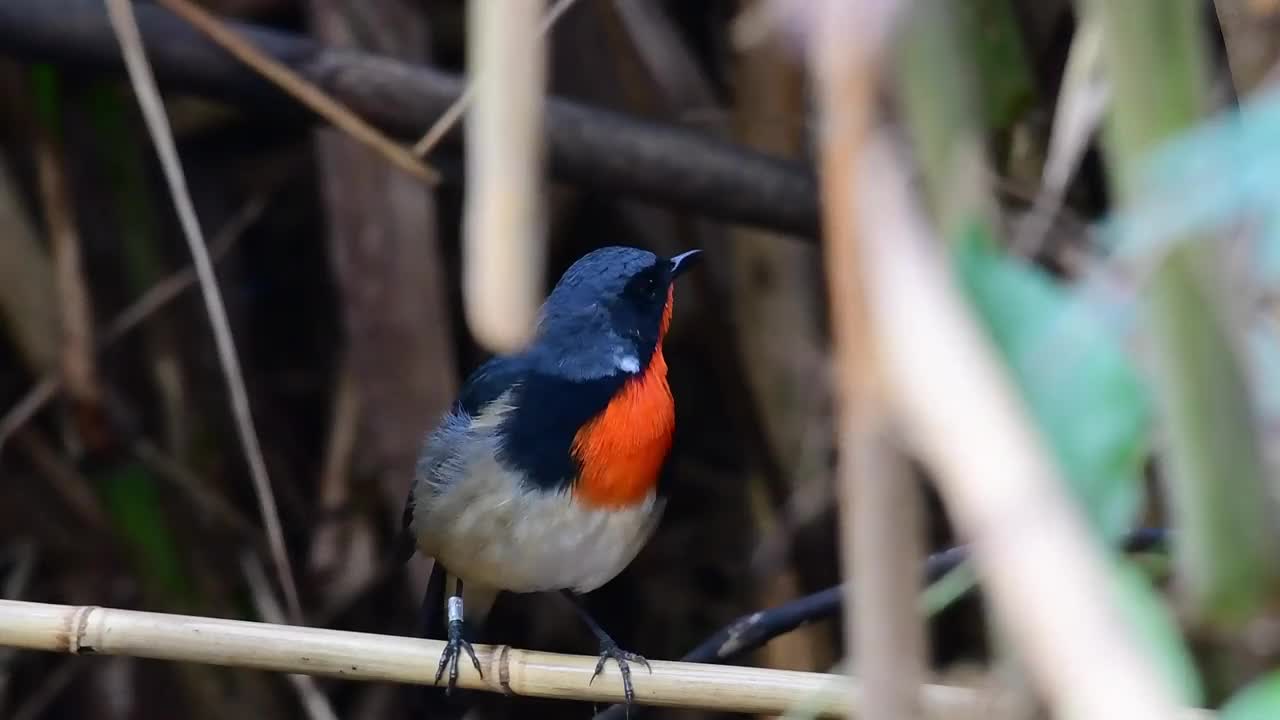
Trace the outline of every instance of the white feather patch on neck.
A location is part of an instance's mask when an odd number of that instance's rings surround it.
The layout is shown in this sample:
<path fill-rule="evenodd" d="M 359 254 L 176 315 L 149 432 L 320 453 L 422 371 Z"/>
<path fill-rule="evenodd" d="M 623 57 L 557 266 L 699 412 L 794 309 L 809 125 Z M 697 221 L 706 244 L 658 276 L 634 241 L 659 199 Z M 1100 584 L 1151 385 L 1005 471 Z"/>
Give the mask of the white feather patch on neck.
<path fill-rule="evenodd" d="M 615 361 L 617 367 L 621 370 L 630 374 L 634 374 L 640 372 L 640 364 L 638 358 L 633 355 L 625 355 L 623 356 L 618 356 Z"/>

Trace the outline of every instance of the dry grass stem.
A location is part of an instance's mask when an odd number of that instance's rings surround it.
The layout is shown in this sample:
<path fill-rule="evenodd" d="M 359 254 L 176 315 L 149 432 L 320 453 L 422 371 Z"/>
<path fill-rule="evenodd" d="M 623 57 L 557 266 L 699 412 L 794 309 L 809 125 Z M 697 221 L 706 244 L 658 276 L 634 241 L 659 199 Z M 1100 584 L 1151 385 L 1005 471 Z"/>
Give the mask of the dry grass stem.
<path fill-rule="evenodd" d="M 0 227 L 4 227 L 4 235 L 0 245 L 0 321 L 23 362 L 35 372 L 56 374 L 59 354 L 57 333 L 52 330 L 58 326 L 57 300 L 52 263 L 27 210 L 22 188 L 8 158 L 0 152 Z M 6 424 L 0 420 L 0 428 Z"/>
<path fill-rule="evenodd" d="M 867 240 L 863 245 L 875 329 L 894 406 L 916 449 L 935 472 L 939 489 L 963 536 L 971 541 L 973 562 L 988 592 L 996 620 L 1002 624 L 1057 717 L 1126 720 L 1168 718 L 1178 713 L 1170 692 L 1138 646 L 1135 634 L 1107 589 L 1113 586 L 1102 547 L 1093 539 L 1011 382 L 955 286 L 923 218 L 912 203 L 907 176 L 885 137 L 873 142 L 861 171 L 869 181 L 863 186 Z M 1053 558 L 1053 572 L 1045 572 L 1045 558 Z"/>
<path fill-rule="evenodd" d="M 864 211 L 857 172 L 875 113 L 879 49 L 870 43 L 849 41 L 850 29 L 865 21 L 857 4 L 826 2 L 816 14 L 811 55 L 820 109 L 825 250 L 837 367 L 840 464 L 839 495 L 844 575 L 853 579 L 851 602 L 846 603 L 846 647 L 853 648 L 854 666 L 866 683 L 866 716 L 878 720 L 918 718 L 921 714 L 919 691 L 925 670 L 923 621 L 916 598 L 922 569 L 921 512 L 918 494 L 889 436 L 874 332 L 866 296 L 867 268 L 858 249 L 871 225 L 859 219 Z"/>
<path fill-rule="evenodd" d="M 129 656 L 339 678 L 354 681 L 432 684 L 443 641 L 224 619 L 154 613 L 89 606 L 75 606 L 0 600 L 0 644 L 25 649 L 81 654 Z M 843 686 L 849 681 L 830 674 L 651 660 L 653 671 L 634 677 L 637 702 L 646 705 L 776 715 L 802 702 L 827 718 L 861 714 L 861 694 L 823 692 L 834 681 Z M 588 684 L 598 658 L 476 644 L 475 649 L 485 674 L 482 679 L 467 662 L 460 667 L 459 687 L 504 694 L 503 680 L 515 695 L 609 703 L 622 701 L 623 691 L 616 665 L 607 665 L 602 675 Z M 1002 694 L 948 686 L 923 684 L 921 691 L 925 717 L 938 720 L 992 713 L 1002 708 Z M 1213 715 L 1193 712 L 1169 717 L 1207 718 Z"/>
<path fill-rule="evenodd" d="M 98 352 L 122 338 L 198 281 L 194 268 L 188 267 L 171 274 L 154 285 L 117 315 L 100 333 L 97 345 Z M 0 418 L 0 452 L 4 448 L 8 440 L 62 390 L 63 382 L 59 373 L 49 372 Z M 211 259 L 215 265 L 224 257 L 245 229 L 259 217 L 266 204 L 266 196 L 255 196 L 233 215 L 219 231 L 210 246 Z"/>
<path fill-rule="evenodd" d="M 338 128 L 385 157 L 391 164 L 420 179 L 434 185 L 440 182 L 439 173 L 423 164 L 420 159 L 286 66 L 253 46 L 219 21 L 215 16 L 188 0 L 157 0 L 160 4 L 186 20 L 239 60 L 252 68 Z"/>
<path fill-rule="evenodd" d="M 157 150 L 179 219 L 191 252 L 212 327 L 220 361 L 229 386 L 233 413 L 249 467 L 276 569 L 292 618 L 301 621 L 301 607 L 268 474 L 252 418 L 252 414 L 231 331 L 206 243 L 189 193 L 167 117 L 142 42 L 130 0 L 108 0 L 108 12 L 123 53 L 127 70 L 145 121 Z"/>
<path fill-rule="evenodd" d="M 1042 185 L 1012 245 L 1013 252 L 1030 257 L 1039 251 L 1062 207 L 1069 184 L 1089 148 L 1091 140 L 1102 122 L 1109 101 L 1110 87 L 1103 73 L 1102 60 L 1102 28 L 1098 22 L 1083 19 L 1073 37 L 1054 114 L 1053 126 L 1042 176 Z"/>
<path fill-rule="evenodd" d="M 361 402 L 356 379 L 349 359 L 344 359 L 340 367 L 329 428 L 329 435 L 320 480 L 319 503 L 322 513 L 334 513 L 350 501 L 350 469 L 358 434 Z M 313 571 L 321 574 L 335 571 L 340 560 L 349 549 L 344 546 L 344 523 L 329 520 L 317 528 L 311 544 L 310 563 Z M 336 575 L 350 586 L 352 574 L 359 580 L 359 573 L 346 572 Z M 334 588 L 330 594 L 342 594 L 339 588 Z"/>
<path fill-rule="evenodd" d="M 434 123 L 414 145 L 412 151 L 418 158 L 424 158 L 460 120 L 471 105 L 473 93 L 469 84 L 464 91 Z M 577 0 L 557 0 L 543 17 L 538 30 L 540 35 L 545 36 L 559 19 Z"/>
<path fill-rule="evenodd" d="M 76 401 L 87 407 L 97 407 L 100 396 L 93 350 L 93 324 L 89 293 L 85 282 L 78 229 L 63 164 L 63 150 L 55 129 L 48 127 L 43 119 L 34 124 L 35 145 L 34 152 L 39 191 L 48 230 L 55 272 L 54 277 L 58 298 L 62 377 Z"/>
<path fill-rule="evenodd" d="M 547 63 L 543 34 L 527 31 L 539 23 L 543 3 L 538 0 L 469 0 L 468 9 L 467 67 L 474 93 L 473 107 L 467 114 L 463 268 L 464 308 L 468 324 L 477 340 L 491 352 L 513 352 L 524 346 L 532 337 L 541 289 L 546 229 L 542 181 L 544 170 L 544 97 Z"/>

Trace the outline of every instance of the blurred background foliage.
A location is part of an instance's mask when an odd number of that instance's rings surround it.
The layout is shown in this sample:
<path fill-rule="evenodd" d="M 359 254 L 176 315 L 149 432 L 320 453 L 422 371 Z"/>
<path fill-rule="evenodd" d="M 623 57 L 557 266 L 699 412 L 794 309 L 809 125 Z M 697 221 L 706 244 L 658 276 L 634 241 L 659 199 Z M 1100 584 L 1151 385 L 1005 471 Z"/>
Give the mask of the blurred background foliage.
<path fill-rule="evenodd" d="M 1280 717 L 1278 607 L 1275 435 L 1280 424 L 1280 357 L 1273 295 L 1280 270 L 1275 201 L 1280 99 L 1268 88 L 1280 53 L 1280 4 L 1263 0 L 1035 0 L 927 2 L 898 29 L 884 94 L 960 283 L 1012 375 L 1100 541 L 1115 542 L 1140 525 L 1172 528 L 1172 551 L 1116 557 L 1115 589 L 1158 664 L 1186 702 L 1221 706 L 1229 719 Z M 272 589 L 256 579 L 270 559 L 204 310 L 163 178 L 128 83 L 120 75 L 44 61 L 0 47 L 0 465 L 0 597 L 263 619 Z M 459 289 L 461 186 L 454 150 L 427 157 L 447 172 L 433 191 L 340 132 L 170 87 L 166 98 L 190 185 L 214 255 L 308 624 L 373 632 L 410 633 L 427 567 L 419 557 L 406 569 L 386 567 L 419 442 L 484 353 L 466 332 Z M 605 244 L 636 244 L 664 254 L 701 246 L 709 261 L 679 289 L 667 356 L 678 406 L 677 493 L 659 532 L 627 571 L 588 600 L 621 645 L 655 659 L 676 659 L 733 618 L 839 582 L 832 481 L 835 460 L 822 258 L 817 239 L 725 222 L 576 183 L 551 185 L 548 283 L 582 253 Z M 804 64 L 786 34 L 752 35 L 763 14 L 758 1 L 577 0 L 551 32 L 551 95 L 739 144 L 810 168 L 812 113 Z M 0 653 L 0 717 L 119 719 L 173 717 L 315 717 L 283 676 L 137 660 Z M 457 0 L 202 0 L 220 16 L 461 74 L 466 40 L 464 4 Z M 930 617 L 933 680 L 981 687 L 1009 667 L 973 593 Z M 592 639 L 556 596 L 504 598 L 486 634 L 512 645 L 573 652 L 593 651 Z M 779 637 L 747 659 L 761 666 L 826 671 L 845 655 L 836 618 Z M 408 695 L 393 686 L 316 681 L 339 718 L 405 717 Z M 583 704 L 476 697 L 486 717 L 589 717 Z M 928 548 L 956 543 L 940 504 L 930 495 Z M 33 414 L 21 412 L 33 389 L 52 399 Z M 708 714 L 653 709 L 652 717 L 702 717 Z"/>

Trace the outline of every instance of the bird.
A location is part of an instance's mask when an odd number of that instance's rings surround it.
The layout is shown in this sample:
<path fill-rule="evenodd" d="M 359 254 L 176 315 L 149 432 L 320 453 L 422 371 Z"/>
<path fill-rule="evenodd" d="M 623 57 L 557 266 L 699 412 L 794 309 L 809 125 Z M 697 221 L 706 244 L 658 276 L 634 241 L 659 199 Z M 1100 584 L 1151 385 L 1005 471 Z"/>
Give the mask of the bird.
<path fill-rule="evenodd" d="M 424 624 L 447 615 L 447 644 L 436 669 L 435 684 L 448 672 L 447 695 L 454 689 L 463 652 L 484 676 L 466 632 L 483 621 L 499 593 L 557 592 L 566 597 L 601 644 L 592 683 L 611 659 L 620 667 L 628 709 L 634 699 L 630 662 L 652 669 L 644 657 L 621 649 L 587 611 L 580 597 L 608 583 L 630 564 L 654 532 L 667 503 L 669 461 L 675 430 L 675 407 L 662 346 L 672 320 L 675 280 L 698 263 L 702 251 L 694 249 L 667 258 L 636 247 L 608 246 L 584 254 L 565 271 L 540 307 L 531 341 L 520 351 L 492 356 L 466 377 L 456 399 L 423 444 L 403 512 L 401 532 L 413 549 L 435 560 L 422 609 Z"/>

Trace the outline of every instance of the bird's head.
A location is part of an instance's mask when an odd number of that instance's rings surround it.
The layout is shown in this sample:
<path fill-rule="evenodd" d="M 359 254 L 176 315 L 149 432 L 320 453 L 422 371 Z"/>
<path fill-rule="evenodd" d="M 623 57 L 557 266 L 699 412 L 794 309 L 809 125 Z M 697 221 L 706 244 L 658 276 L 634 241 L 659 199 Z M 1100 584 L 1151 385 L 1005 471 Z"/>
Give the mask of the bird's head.
<path fill-rule="evenodd" d="M 562 276 L 541 309 L 535 346 L 540 365 L 553 365 L 544 369 L 569 378 L 583 380 L 621 374 L 634 375 L 644 369 L 661 344 L 671 320 L 674 280 L 696 263 L 702 251 L 692 250 L 667 259 L 638 248 L 612 246 L 594 250 L 576 261 Z"/>

